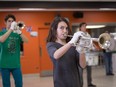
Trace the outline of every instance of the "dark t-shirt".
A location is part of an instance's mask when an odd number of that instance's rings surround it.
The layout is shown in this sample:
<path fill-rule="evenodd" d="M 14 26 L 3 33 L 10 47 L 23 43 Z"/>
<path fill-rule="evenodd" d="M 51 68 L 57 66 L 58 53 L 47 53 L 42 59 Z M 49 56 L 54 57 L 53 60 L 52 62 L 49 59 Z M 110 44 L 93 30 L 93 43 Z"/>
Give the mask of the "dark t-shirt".
<path fill-rule="evenodd" d="M 53 56 L 54 52 L 58 49 L 63 46 L 64 45 L 62 45 L 58 43 L 53 42 L 49 42 L 48 44 L 47 42 L 47 49 L 50 57 L 53 63 L 54 68 L 53 72 L 54 86 L 55 87 L 81 87 L 80 85 L 80 81 L 79 68 L 78 70 L 79 64 L 79 55 L 77 51 L 76 52 L 75 47 L 71 47 L 62 57 L 56 60 Z"/>

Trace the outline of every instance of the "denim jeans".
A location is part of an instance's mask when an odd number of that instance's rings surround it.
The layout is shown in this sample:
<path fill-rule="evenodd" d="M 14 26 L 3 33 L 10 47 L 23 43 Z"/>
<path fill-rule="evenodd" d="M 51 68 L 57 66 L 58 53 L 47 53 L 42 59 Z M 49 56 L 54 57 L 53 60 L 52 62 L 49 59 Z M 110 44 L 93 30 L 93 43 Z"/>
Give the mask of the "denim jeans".
<path fill-rule="evenodd" d="M 112 65 L 112 53 L 111 52 L 108 52 L 104 53 L 105 66 L 106 70 L 106 74 L 111 73 L 113 72 Z"/>
<path fill-rule="evenodd" d="M 11 87 L 10 80 L 10 73 L 11 73 L 14 79 L 15 85 L 15 87 L 23 87 L 22 77 L 22 73 L 20 68 L 12 68 L 14 69 L 6 68 L 1 68 L 2 81 L 3 87 Z"/>

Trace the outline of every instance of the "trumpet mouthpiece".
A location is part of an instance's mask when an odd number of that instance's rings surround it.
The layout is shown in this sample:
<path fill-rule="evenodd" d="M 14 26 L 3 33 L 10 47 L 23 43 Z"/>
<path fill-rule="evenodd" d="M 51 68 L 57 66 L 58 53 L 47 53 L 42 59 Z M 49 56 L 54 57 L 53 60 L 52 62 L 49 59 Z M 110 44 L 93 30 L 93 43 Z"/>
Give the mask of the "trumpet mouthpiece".
<path fill-rule="evenodd" d="M 64 36 L 70 37 L 74 37 L 71 35 L 64 34 Z"/>

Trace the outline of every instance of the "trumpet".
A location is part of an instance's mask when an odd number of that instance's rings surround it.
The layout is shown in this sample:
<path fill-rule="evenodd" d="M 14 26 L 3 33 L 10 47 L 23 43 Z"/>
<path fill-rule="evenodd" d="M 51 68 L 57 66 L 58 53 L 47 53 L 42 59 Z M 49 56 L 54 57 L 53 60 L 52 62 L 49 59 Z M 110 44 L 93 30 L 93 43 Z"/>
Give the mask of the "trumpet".
<path fill-rule="evenodd" d="M 72 39 L 73 35 L 70 35 L 64 34 L 65 37 L 71 37 Z M 79 36 L 83 39 L 89 39 L 91 38 Z"/>
<path fill-rule="evenodd" d="M 64 34 L 65 38 L 66 36 L 69 37 L 74 37 L 71 35 Z"/>
<path fill-rule="evenodd" d="M 116 50 L 116 44 L 115 46 L 116 41 L 112 38 L 111 38 L 110 34 L 106 33 L 102 33 L 98 38 L 94 38 L 83 36 L 82 35 L 80 39 L 77 43 L 76 46 L 76 50 L 82 53 L 83 52 L 89 51 L 90 49 L 94 49 L 93 45 L 93 41 L 98 42 L 99 47 L 103 49 L 109 49 L 111 51 Z M 63 35 L 69 37 L 74 37 L 71 35 Z"/>
<path fill-rule="evenodd" d="M 26 26 L 25 25 L 23 21 L 18 21 L 17 23 L 17 27 L 18 29 L 22 29 Z"/>
<path fill-rule="evenodd" d="M 116 44 L 115 46 L 116 41 L 114 39 L 110 34 L 107 33 L 103 33 L 99 36 L 98 41 L 98 45 L 103 49 L 107 49 L 111 51 L 112 51 L 116 50 Z"/>
<path fill-rule="evenodd" d="M 14 30 L 13 31 L 14 33 L 18 33 L 16 32 L 24 28 L 25 26 L 24 22 L 22 21 L 18 21 L 15 26 Z"/>
<path fill-rule="evenodd" d="M 75 43 L 76 49 L 79 53 L 84 53 L 88 51 L 93 48 L 93 46 L 92 39 L 87 35 L 83 35 L 83 34 L 80 36 L 79 37 L 76 44 Z M 71 35 L 63 35 L 69 37 L 74 37 Z M 81 32 L 80 31 L 80 33 L 81 33 Z"/>

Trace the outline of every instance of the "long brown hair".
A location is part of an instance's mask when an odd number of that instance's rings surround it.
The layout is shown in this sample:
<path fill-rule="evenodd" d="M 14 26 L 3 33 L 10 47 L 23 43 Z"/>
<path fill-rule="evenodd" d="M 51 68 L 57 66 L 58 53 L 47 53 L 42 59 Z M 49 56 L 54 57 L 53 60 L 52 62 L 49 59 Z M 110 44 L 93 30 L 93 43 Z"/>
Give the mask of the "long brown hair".
<path fill-rule="evenodd" d="M 51 24 L 49 32 L 47 39 L 47 42 L 55 42 L 57 38 L 56 36 L 57 34 L 57 29 L 59 22 L 63 21 L 64 22 L 67 24 L 68 28 L 68 34 L 72 35 L 72 34 L 69 23 L 67 19 L 62 17 L 55 17 L 52 23 Z M 66 39 L 66 41 L 67 43 L 70 39 L 68 36 Z"/>

